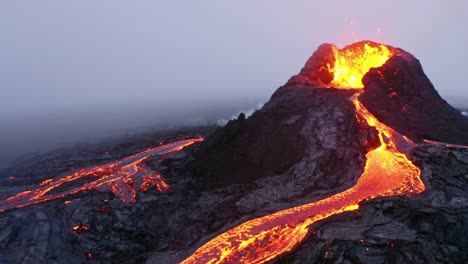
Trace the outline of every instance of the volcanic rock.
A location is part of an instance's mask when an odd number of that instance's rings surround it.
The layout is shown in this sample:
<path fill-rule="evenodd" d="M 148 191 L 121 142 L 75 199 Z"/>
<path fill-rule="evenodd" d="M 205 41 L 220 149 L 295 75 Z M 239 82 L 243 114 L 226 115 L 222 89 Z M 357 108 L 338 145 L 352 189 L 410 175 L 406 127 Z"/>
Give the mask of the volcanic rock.
<path fill-rule="evenodd" d="M 372 69 L 363 77 L 364 91 L 359 98 L 369 111 L 375 115 L 378 119 L 399 132 L 418 142 L 424 139 L 460 144 L 468 144 L 468 119 L 442 99 L 425 74 L 419 61 L 409 53 L 399 49 L 398 53 L 391 58 L 381 67 Z"/>
<path fill-rule="evenodd" d="M 365 154 L 372 144 L 376 144 L 375 133 L 356 118 L 353 105 L 348 99 L 354 92 L 334 89 L 305 89 L 298 87 L 285 86 L 278 89 L 264 106 L 246 120 L 242 115 L 236 120 L 232 120 L 224 127 L 219 129 L 202 144 L 190 169 L 197 171 L 198 177 L 210 183 L 225 185 L 235 183 L 250 183 L 261 178 L 279 175 L 289 170 L 309 174 L 308 181 L 315 181 L 319 189 L 327 188 L 327 183 L 331 182 L 335 187 L 338 183 L 353 182 L 359 174 L 362 169 Z M 339 164 L 348 164 L 345 169 Z"/>

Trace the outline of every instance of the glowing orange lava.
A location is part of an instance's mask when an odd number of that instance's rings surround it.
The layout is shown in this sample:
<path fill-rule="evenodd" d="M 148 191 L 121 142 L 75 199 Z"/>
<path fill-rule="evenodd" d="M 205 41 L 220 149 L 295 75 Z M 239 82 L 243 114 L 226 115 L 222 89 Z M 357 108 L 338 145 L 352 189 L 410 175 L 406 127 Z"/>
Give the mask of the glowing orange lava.
<path fill-rule="evenodd" d="M 181 263 L 264 263 L 291 250 L 299 244 L 308 234 L 310 225 L 318 221 L 343 212 L 357 210 L 361 201 L 374 198 L 401 195 L 410 196 L 424 191 L 425 187 L 420 178 L 421 171 L 414 165 L 400 149 L 407 149 L 413 147 L 414 143 L 377 120 L 357 99 L 360 91 L 350 99 L 355 105 L 357 115 L 365 119 L 367 123 L 378 131 L 381 146 L 366 153 L 367 160 L 365 165 L 364 172 L 353 187 L 345 191 L 315 202 L 280 211 L 266 216 L 250 220 L 227 231 L 207 242 Z M 356 54 L 355 49 L 351 50 L 344 49 L 337 54 L 337 64 L 333 67 L 335 75 L 334 83 L 339 87 L 350 88 L 358 88 L 362 86 L 361 78 L 370 68 L 382 65 L 390 57 L 389 49 L 382 45 L 377 49 L 365 43 L 363 47 L 354 47 L 365 52 Z M 373 57 L 378 50 L 384 50 L 385 55 Z M 344 78 L 350 78 L 347 82 Z"/>
<path fill-rule="evenodd" d="M 168 190 L 169 186 L 161 175 L 144 166 L 143 162 L 150 157 L 156 155 L 163 155 L 172 152 L 178 151 L 196 142 L 204 141 L 202 137 L 178 141 L 146 150 L 118 161 L 83 169 L 68 175 L 55 179 L 48 179 L 42 182 L 37 189 L 22 192 L 12 197 L 0 201 L 0 212 L 3 211 L 18 208 L 59 198 L 86 190 L 111 191 L 124 202 L 135 202 L 137 190 L 145 192 L 153 185 L 160 191 Z M 67 190 L 55 191 L 65 183 L 76 183 L 78 186 Z M 93 180 L 83 183 L 77 182 L 90 177 Z M 66 200 L 65 204 L 71 203 Z"/>
<path fill-rule="evenodd" d="M 328 69 L 330 73 L 333 73 L 333 79 L 331 85 L 338 88 L 346 88 L 359 89 L 363 88 L 362 78 L 371 68 L 382 66 L 394 53 L 393 49 L 381 44 L 378 44 L 370 42 L 365 42 L 364 44 L 360 43 L 350 45 L 342 49 L 333 48 L 335 62 L 333 66 L 328 65 Z"/>
<path fill-rule="evenodd" d="M 84 232 L 89 230 L 88 226 L 84 225 L 79 225 L 75 226 L 72 228 L 73 232 L 77 234 L 77 233 Z"/>

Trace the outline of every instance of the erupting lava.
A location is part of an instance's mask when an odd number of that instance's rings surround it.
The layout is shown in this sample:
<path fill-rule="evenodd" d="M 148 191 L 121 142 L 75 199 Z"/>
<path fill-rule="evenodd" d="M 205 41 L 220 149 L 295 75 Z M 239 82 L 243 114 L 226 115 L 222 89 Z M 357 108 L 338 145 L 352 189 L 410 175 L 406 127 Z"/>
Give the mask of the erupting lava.
<path fill-rule="evenodd" d="M 381 44 L 379 45 L 369 42 L 365 42 L 364 44 L 360 43 L 353 44 L 341 49 L 333 48 L 335 61 L 333 66 L 328 65 L 328 69 L 330 73 L 333 73 L 332 85 L 338 88 L 346 88 L 359 89 L 363 88 L 362 77 L 368 72 L 370 68 L 379 67 L 383 65 L 394 53 L 393 49 Z"/>
<path fill-rule="evenodd" d="M 273 214 L 248 221 L 221 234 L 209 241 L 198 249 L 181 263 L 263 263 L 291 250 L 301 242 L 308 234 L 310 225 L 317 221 L 342 212 L 355 210 L 359 208 L 359 202 L 372 198 L 402 195 L 410 196 L 424 191 L 425 187 L 420 178 L 421 171 L 407 158 L 404 149 L 408 149 L 414 146 L 413 142 L 377 120 L 358 100 L 359 90 L 350 100 L 354 103 L 357 114 L 378 131 L 380 146 L 368 152 L 364 172 L 353 187 L 345 191 L 315 202 L 277 212 Z M 361 78 L 370 68 L 382 66 L 393 54 L 390 48 L 383 45 L 374 47 L 367 43 L 356 43 L 334 53 L 336 63 L 328 69 L 335 74 L 332 84 L 338 88 L 362 88 Z"/>
<path fill-rule="evenodd" d="M 0 201 L 0 212 L 11 209 L 23 207 L 59 198 L 86 190 L 111 191 L 124 202 L 135 202 L 137 189 L 144 192 L 153 185 L 160 191 L 168 190 L 169 186 L 161 175 L 144 166 L 143 162 L 148 158 L 155 155 L 163 155 L 172 152 L 178 151 L 196 142 L 204 141 L 202 137 L 190 139 L 182 140 L 146 150 L 118 161 L 83 169 L 68 175 L 55 179 L 50 179 L 43 181 L 37 189 L 22 192 L 10 198 Z M 59 190 L 62 185 L 70 183 L 79 184 L 79 186 L 66 190 Z M 94 179 L 83 183 L 79 183 L 78 181 L 86 179 Z"/>

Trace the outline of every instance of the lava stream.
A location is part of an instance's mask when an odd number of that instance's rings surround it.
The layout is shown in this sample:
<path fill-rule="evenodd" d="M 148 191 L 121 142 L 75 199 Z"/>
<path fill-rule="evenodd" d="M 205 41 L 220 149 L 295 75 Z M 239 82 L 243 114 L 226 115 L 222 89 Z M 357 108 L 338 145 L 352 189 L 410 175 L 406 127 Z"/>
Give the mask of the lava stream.
<path fill-rule="evenodd" d="M 55 179 L 50 179 L 43 181 L 37 189 L 25 191 L 4 200 L 0 201 L 0 212 L 3 211 L 27 206 L 59 198 L 86 190 L 111 191 L 124 202 L 135 202 L 137 190 L 145 191 L 153 185 L 160 191 L 168 190 L 169 186 L 161 175 L 145 167 L 143 163 L 147 158 L 156 155 L 163 155 L 180 150 L 196 142 L 204 141 L 202 137 L 190 139 L 182 140 L 149 149 L 118 161 L 82 169 L 71 174 Z M 97 179 L 61 192 L 58 188 L 67 183 L 76 183 L 76 181 L 85 179 L 87 177 L 93 177 Z M 56 193 L 50 194 L 54 189 Z"/>

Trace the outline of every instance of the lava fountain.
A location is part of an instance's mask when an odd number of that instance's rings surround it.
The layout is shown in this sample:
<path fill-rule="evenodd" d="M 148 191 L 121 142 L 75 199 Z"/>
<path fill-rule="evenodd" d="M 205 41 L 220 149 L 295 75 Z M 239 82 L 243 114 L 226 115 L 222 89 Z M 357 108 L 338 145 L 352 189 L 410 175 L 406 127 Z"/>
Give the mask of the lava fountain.
<path fill-rule="evenodd" d="M 350 98 L 356 109 L 356 114 L 377 130 L 380 143 L 379 147 L 368 151 L 364 171 L 354 186 L 347 190 L 315 202 L 291 208 L 245 222 L 221 234 L 204 244 L 181 263 L 263 263 L 291 250 L 299 244 L 309 233 L 310 225 L 318 221 L 343 212 L 357 210 L 361 201 L 379 197 L 384 197 L 402 195 L 410 196 L 424 191 L 425 187 L 420 178 L 421 172 L 408 158 L 405 150 L 414 147 L 413 142 L 382 123 L 365 108 L 358 99 L 363 87 L 361 79 L 370 68 L 382 66 L 395 52 L 393 48 L 369 42 L 359 42 L 340 50 L 335 48 L 333 56 L 335 61 L 333 65 L 328 64 L 328 70 L 334 77 L 329 87 L 344 89 L 358 89 L 357 93 Z"/>
<path fill-rule="evenodd" d="M 156 147 L 148 149 L 144 151 L 117 161 L 97 166 L 82 169 L 68 175 L 43 181 L 36 189 L 22 192 L 12 197 L 0 201 L 0 212 L 7 210 L 24 207 L 30 205 L 36 204 L 78 193 L 85 190 L 111 191 L 124 202 L 132 203 L 136 201 L 136 195 L 137 191 L 145 191 L 154 185 L 160 192 L 169 189 L 169 186 L 161 175 L 144 166 L 144 161 L 150 157 L 156 155 L 162 155 L 178 151 L 197 142 L 203 141 L 203 137 L 190 139 L 182 140 Z M 70 183 L 78 183 L 79 187 L 63 190 L 63 185 Z M 79 180 L 93 179 L 80 185 Z"/>

